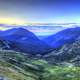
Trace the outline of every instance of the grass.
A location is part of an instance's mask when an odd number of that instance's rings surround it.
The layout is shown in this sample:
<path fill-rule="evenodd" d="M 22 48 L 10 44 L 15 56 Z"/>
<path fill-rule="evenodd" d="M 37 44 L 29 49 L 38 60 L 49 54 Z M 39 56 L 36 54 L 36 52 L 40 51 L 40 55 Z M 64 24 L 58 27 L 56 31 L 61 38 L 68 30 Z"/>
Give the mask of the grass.
<path fill-rule="evenodd" d="M 80 67 L 72 66 L 54 66 L 49 64 L 44 60 L 31 58 L 27 55 L 21 54 L 23 53 L 19 53 L 12 51 L 0 51 L 0 76 L 2 76 L 6 78 L 8 80 L 80 80 Z"/>

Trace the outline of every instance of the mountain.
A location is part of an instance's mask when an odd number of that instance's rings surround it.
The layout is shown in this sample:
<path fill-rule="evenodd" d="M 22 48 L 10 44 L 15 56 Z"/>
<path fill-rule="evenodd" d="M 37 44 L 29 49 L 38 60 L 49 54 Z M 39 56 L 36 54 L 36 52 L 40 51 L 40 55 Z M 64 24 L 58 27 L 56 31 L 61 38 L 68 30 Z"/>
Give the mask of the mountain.
<path fill-rule="evenodd" d="M 80 47 L 80 40 L 74 42 L 76 43 L 66 44 L 61 48 L 55 51 L 45 43 L 40 40 L 32 33 L 22 28 L 14 28 L 9 30 L 1 32 L 0 35 L 0 79 L 3 80 L 72 80 L 76 80 L 80 79 L 80 74 L 79 76 L 80 70 L 80 68 L 76 66 L 79 63 L 75 63 L 79 61 L 79 57 Z M 33 56 L 28 54 L 42 54 L 45 53 L 45 55 L 41 55 L 44 57 Z M 67 63 L 67 65 L 59 65 L 60 63 L 65 64 Z M 50 61 L 52 63 L 56 63 L 55 65 L 51 64 L 50 65 Z M 68 63 L 71 63 L 69 66 Z M 51 52 L 52 50 L 54 51 L 52 52 Z M 22 52 L 26 51 L 25 52 L 25 53 Z M 29 52 L 31 53 L 26 53 Z M 66 63 L 63 62 L 65 61 Z M 58 65 L 57 64 L 58 62 Z M 76 65 L 73 65 L 74 64 Z"/>
<path fill-rule="evenodd" d="M 54 35 L 52 35 L 42 40 L 44 41 L 54 48 L 58 48 L 62 46 L 67 43 L 71 43 L 75 41 L 79 36 L 80 38 L 80 27 L 75 27 L 77 28 L 71 28 L 65 29 L 59 32 Z"/>
<path fill-rule="evenodd" d="M 50 52 L 52 50 L 51 47 L 44 42 L 40 40 L 31 32 L 23 28 L 13 28 L 5 31 L 3 31 L 0 33 L 0 37 L 1 47 L 5 48 L 3 49 L 13 50 L 26 53 L 37 54 L 44 54 Z"/>
<path fill-rule="evenodd" d="M 64 45 L 59 49 L 52 52 L 44 56 L 44 60 L 45 59 L 49 62 L 53 64 L 57 64 L 58 63 L 59 64 L 65 62 L 76 65 L 76 66 L 80 66 L 80 39 L 77 39 L 75 42 L 71 43 L 68 44 L 68 43 Z"/>

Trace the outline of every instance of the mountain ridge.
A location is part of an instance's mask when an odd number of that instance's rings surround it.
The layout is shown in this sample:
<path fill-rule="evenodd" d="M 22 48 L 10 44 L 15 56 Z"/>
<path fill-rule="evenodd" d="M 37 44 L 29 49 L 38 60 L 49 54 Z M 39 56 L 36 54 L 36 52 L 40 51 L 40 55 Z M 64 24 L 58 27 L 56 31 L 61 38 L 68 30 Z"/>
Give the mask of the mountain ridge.
<path fill-rule="evenodd" d="M 0 35 L 0 40 L 3 41 L 9 45 L 11 47 L 8 49 L 15 50 L 26 53 L 37 54 L 44 54 L 51 51 L 52 49 L 50 46 L 43 41 L 39 40 L 33 33 L 23 28 L 15 28 L 11 29 L 1 32 L 4 33 Z"/>
<path fill-rule="evenodd" d="M 59 49 L 55 50 L 52 52 L 48 54 L 44 55 L 43 59 L 45 59 L 51 63 L 54 64 L 59 64 L 65 62 L 76 65 L 76 66 L 80 66 L 80 40 L 77 39 L 76 41 L 70 44 L 66 44 L 64 45 Z"/>
<path fill-rule="evenodd" d="M 79 36 L 80 38 L 80 27 L 75 27 L 77 28 L 71 28 L 65 29 L 61 31 L 60 31 L 57 33 L 53 35 L 46 37 L 48 38 L 43 39 L 43 41 L 44 41 L 48 44 L 54 48 L 57 48 L 62 46 L 67 43 L 71 43 L 75 41 Z"/>

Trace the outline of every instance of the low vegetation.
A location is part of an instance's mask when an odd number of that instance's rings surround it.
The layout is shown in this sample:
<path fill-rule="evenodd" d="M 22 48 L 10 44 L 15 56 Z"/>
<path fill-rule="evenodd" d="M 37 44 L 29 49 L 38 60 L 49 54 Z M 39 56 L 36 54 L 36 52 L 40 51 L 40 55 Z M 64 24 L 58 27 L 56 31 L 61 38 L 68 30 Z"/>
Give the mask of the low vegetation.
<path fill-rule="evenodd" d="M 2 78 L 2 80 L 80 80 L 80 67 L 72 66 L 54 66 L 50 64 L 48 64 L 48 62 L 44 60 L 39 59 L 28 56 L 30 55 L 25 55 L 25 54 L 12 51 L 0 50 L 0 78 Z"/>

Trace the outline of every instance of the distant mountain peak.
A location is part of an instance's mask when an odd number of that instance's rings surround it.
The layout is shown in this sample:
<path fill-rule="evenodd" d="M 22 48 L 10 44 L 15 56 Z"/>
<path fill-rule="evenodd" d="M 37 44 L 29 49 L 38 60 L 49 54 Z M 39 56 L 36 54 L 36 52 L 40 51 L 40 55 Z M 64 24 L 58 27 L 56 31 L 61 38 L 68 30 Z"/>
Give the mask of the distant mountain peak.
<path fill-rule="evenodd" d="M 52 49 L 49 45 L 42 41 L 38 39 L 36 35 L 29 31 L 23 28 L 14 28 L 10 29 L 2 32 L 4 33 L 0 34 L 0 39 L 2 43 L 6 43 L 1 46 L 4 46 L 2 47 L 7 46 L 5 44 L 7 44 L 8 45 L 10 50 L 20 51 L 21 52 L 33 54 L 44 54 L 50 52 Z"/>
<path fill-rule="evenodd" d="M 31 32 L 24 28 L 19 27 L 21 28 L 12 28 L 5 31 L 13 31 L 17 32 L 15 31 L 20 32 L 20 31 L 23 32 L 28 32 L 26 31 Z"/>

